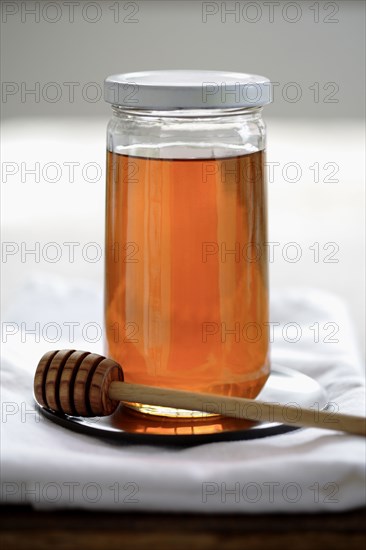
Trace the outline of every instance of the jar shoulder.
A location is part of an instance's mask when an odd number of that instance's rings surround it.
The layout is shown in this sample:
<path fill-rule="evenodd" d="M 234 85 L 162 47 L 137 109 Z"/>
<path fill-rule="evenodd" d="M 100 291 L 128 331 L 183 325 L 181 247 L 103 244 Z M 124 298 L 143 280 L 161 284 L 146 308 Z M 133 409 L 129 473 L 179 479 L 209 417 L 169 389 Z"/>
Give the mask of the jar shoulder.
<path fill-rule="evenodd" d="M 189 117 L 135 116 L 130 114 L 114 116 L 110 119 L 107 129 L 107 147 L 109 151 L 117 153 L 162 158 L 196 158 L 228 156 L 244 154 L 248 154 L 265 149 L 266 128 L 262 116 L 257 112 L 252 115 Z"/>

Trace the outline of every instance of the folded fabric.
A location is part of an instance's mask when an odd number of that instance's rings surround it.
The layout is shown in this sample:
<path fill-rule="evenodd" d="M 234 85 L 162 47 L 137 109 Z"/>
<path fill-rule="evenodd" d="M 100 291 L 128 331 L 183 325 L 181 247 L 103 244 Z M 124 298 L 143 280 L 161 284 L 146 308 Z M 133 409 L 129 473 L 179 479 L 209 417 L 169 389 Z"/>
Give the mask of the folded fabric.
<path fill-rule="evenodd" d="M 71 348 L 102 352 L 102 300 L 100 289 L 85 281 L 57 281 L 38 276 L 18 292 L 17 298 L 3 319 L 1 459 L 2 463 L 2 503 L 30 504 L 37 508 L 57 509 L 62 507 L 121 510 L 237 513 L 341 511 L 365 505 L 365 438 L 320 429 L 310 428 L 256 440 L 209 443 L 194 447 L 176 448 L 105 441 L 70 431 L 50 421 L 36 411 L 32 393 L 34 370 L 41 355 L 49 349 Z M 327 392 L 329 401 L 342 413 L 365 415 L 365 388 L 351 323 L 343 303 L 336 297 L 315 289 L 294 288 L 272 292 L 271 304 L 272 334 L 272 358 L 276 363 L 296 369 L 318 380 Z"/>

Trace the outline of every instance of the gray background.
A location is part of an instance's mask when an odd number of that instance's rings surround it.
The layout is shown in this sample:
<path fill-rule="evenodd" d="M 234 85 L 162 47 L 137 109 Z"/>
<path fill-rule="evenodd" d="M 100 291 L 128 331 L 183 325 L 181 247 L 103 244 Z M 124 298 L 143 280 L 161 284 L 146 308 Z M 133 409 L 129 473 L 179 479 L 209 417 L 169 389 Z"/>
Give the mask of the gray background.
<path fill-rule="evenodd" d="M 274 103 L 263 110 L 268 129 L 267 160 L 279 164 L 274 181 L 269 181 L 269 241 L 281 243 L 278 251 L 291 241 L 301 244 L 303 255 L 298 263 L 285 262 L 279 252 L 270 267 L 271 289 L 296 287 L 317 288 L 338 295 L 348 307 L 360 348 L 364 342 L 364 249 L 364 188 L 365 8 L 364 1 L 272 2 L 274 18 L 270 19 L 270 6 L 264 2 L 209 2 L 209 8 L 217 13 L 204 19 L 205 3 L 198 1 L 74 2 L 74 22 L 70 21 L 68 6 L 63 2 L 1 2 L 1 63 L 3 91 L 13 90 L 13 94 L 3 95 L 0 103 L 3 119 L 2 144 L 2 162 L 14 162 L 18 171 L 2 185 L 2 240 L 34 247 L 34 243 L 75 241 L 103 243 L 105 178 L 105 128 L 112 109 L 100 98 L 104 76 L 118 72 L 164 68 L 222 69 L 263 74 L 277 83 Z M 45 272 L 49 279 L 78 277 L 96 282 L 100 289 L 103 285 L 103 264 L 64 261 L 55 264 L 30 260 L 24 263 L 18 254 L 2 263 L 3 302 L 7 308 L 17 297 L 19 288 L 37 271 Z M 100 167 L 101 178 L 93 183 L 83 180 L 80 169 L 74 183 L 70 182 L 64 169 L 59 183 L 35 182 L 32 174 L 21 180 L 21 162 L 32 168 L 37 161 L 42 166 L 56 161 L 62 167 L 65 161 L 96 162 Z M 302 179 L 296 184 L 283 178 L 283 168 L 292 161 L 302 168 Z M 338 245 L 337 263 L 325 263 L 328 242 Z M 327 183 L 329 162 L 337 165 L 336 183 Z M 315 263 L 310 247 L 315 241 L 320 243 L 320 261 Z M 315 182 L 311 166 L 320 166 L 320 181 Z M 39 5 L 39 21 L 24 9 L 30 10 Z M 23 93 L 38 87 L 37 97 Z M 74 98 L 68 96 L 71 86 L 64 83 L 74 83 Z M 111 8 L 119 6 L 118 22 Z M 237 10 L 235 14 L 225 13 L 225 8 Z M 302 97 L 292 100 L 299 89 Z M 54 102 L 55 92 L 61 94 Z M 318 87 L 319 97 L 313 97 Z"/>
<path fill-rule="evenodd" d="M 60 1 L 57 8 L 49 2 L 40 2 L 39 22 L 34 21 L 38 15 L 26 14 L 20 2 L 2 2 L 2 79 L 19 87 L 19 92 L 2 98 L 2 116 L 78 115 L 93 116 L 110 112 L 102 99 L 94 101 L 98 89 L 87 84 L 95 81 L 100 88 L 106 75 L 118 72 L 162 68 L 221 69 L 262 74 L 279 83 L 275 92 L 275 102 L 266 110 L 266 117 L 358 117 L 364 109 L 364 90 L 365 6 L 363 1 L 314 2 L 310 1 L 282 2 L 241 2 L 155 1 L 146 0 L 133 2 L 98 2 L 96 7 L 85 1 L 75 3 L 73 21 L 70 15 L 71 8 Z M 21 82 L 29 90 L 39 84 L 39 103 L 31 95 L 21 98 Z M 80 83 L 75 89 L 75 97 L 70 102 L 67 82 Z M 319 82 L 319 102 L 314 101 L 314 91 L 308 88 Z M 335 88 L 327 83 L 333 83 L 340 88 L 335 95 L 329 96 Z M 297 89 L 286 86 L 290 82 L 297 82 Z M 119 15 L 110 8 L 119 4 Z M 30 11 L 36 2 L 27 2 L 27 7 Z M 48 85 L 53 82 L 58 85 L 58 91 Z M 209 10 L 218 12 L 212 15 L 203 16 Z M 286 102 L 286 90 L 291 97 Z M 11 9 L 17 13 L 7 15 Z M 236 8 L 234 15 L 228 12 Z"/>

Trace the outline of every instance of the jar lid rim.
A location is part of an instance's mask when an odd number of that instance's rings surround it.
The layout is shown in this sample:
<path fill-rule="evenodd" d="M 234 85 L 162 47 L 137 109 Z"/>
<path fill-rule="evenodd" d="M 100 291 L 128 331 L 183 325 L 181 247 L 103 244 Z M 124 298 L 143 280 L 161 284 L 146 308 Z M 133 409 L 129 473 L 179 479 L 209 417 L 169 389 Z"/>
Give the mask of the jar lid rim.
<path fill-rule="evenodd" d="M 104 82 L 104 98 L 106 102 L 126 108 L 137 109 L 154 109 L 158 110 L 181 109 L 249 108 L 260 107 L 272 101 L 272 87 L 269 78 L 258 75 L 234 72 L 210 70 L 155 70 L 115 74 L 107 77 Z"/>

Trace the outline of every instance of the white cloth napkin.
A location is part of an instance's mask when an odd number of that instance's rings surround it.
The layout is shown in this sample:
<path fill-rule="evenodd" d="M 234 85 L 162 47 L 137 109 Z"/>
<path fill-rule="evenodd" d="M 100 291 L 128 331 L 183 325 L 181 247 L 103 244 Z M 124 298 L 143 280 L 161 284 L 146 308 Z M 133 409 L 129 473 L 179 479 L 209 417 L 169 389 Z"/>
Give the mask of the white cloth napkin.
<path fill-rule="evenodd" d="M 74 348 L 102 352 L 102 340 L 97 328 L 102 326 L 102 304 L 100 290 L 85 281 L 52 281 L 39 277 L 29 282 L 18 294 L 16 301 L 3 319 L 2 400 L 2 502 L 7 503 L 28 503 L 37 508 L 55 509 L 62 507 L 117 510 L 257 513 L 264 512 L 339 511 L 361 506 L 365 503 L 365 442 L 364 438 L 318 429 L 305 429 L 257 440 L 211 443 L 189 448 L 168 448 L 159 446 L 109 442 L 73 432 L 57 425 L 35 412 L 32 394 L 34 369 L 41 355 L 49 349 Z M 327 389 L 329 401 L 336 403 L 341 412 L 365 415 L 363 377 L 353 337 L 352 327 L 345 306 L 334 296 L 312 289 L 300 289 L 272 292 L 271 317 L 275 325 L 272 359 L 278 363 L 301 371 L 317 379 Z"/>

